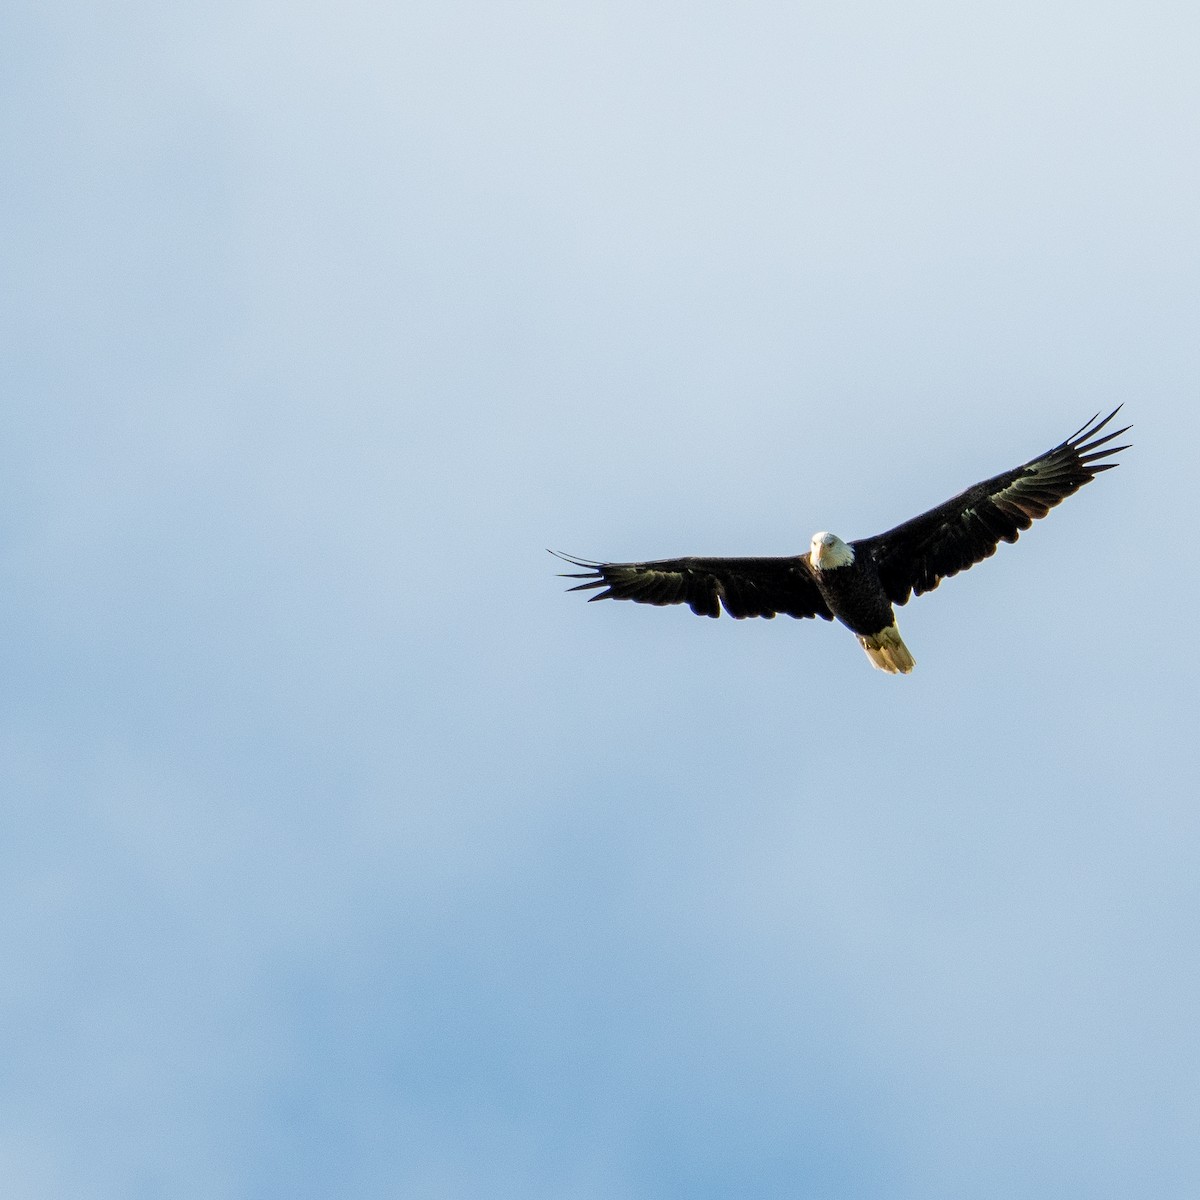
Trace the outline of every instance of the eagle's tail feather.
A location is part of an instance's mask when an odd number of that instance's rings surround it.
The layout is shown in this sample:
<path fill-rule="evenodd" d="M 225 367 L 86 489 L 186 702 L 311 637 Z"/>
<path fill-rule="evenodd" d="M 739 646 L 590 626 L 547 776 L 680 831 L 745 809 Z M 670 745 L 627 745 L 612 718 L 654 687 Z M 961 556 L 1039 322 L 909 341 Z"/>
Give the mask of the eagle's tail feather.
<path fill-rule="evenodd" d="M 895 622 L 890 626 L 870 635 L 858 635 L 858 639 L 874 667 L 889 673 L 910 673 L 915 665 L 915 661 L 899 635 Z"/>

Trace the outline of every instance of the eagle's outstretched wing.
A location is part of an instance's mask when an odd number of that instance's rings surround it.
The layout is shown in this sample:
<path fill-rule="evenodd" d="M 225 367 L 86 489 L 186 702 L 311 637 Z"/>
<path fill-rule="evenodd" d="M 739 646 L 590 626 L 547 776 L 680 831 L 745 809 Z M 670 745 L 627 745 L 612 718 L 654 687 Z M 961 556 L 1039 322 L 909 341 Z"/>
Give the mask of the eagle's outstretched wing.
<path fill-rule="evenodd" d="M 588 600 L 611 598 L 656 605 L 688 604 L 695 614 L 717 618 L 722 608 L 734 618 L 760 617 L 771 618 L 780 613 L 799 618 L 819 616 L 829 621 L 833 618 L 817 587 L 806 557 L 726 558 L 689 557 L 638 563 L 599 563 L 551 551 L 568 563 L 586 569 L 563 576 L 585 580 L 570 591 L 603 589 Z"/>
<path fill-rule="evenodd" d="M 1128 447 L 1106 445 L 1131 427 L 1097 436 L 1119 411 L 1119 407 L 1101 421 L 1096 416 L 1069 439 L 1026 464 L 979 483 L 945 503 L 882 534 L 852 543 L 857 554 L 872 555 L 886 594 L 893 603 L 905 604 L 912 593 L 920 595 L 936 588 L 941 581 L 993 555 L 1000 541 L 1012 542 L 1036 520 L 1103 471 L 1118 465 L 1114 461 L 1100 461 Z"/>

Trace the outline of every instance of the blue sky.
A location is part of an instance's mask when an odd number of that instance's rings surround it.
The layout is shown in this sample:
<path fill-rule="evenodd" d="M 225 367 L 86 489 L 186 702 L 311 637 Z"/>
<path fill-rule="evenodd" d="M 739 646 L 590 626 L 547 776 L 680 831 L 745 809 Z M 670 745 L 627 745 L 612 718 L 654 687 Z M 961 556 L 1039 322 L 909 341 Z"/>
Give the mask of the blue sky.
<path fill-rule="evenodd" d="M 1194 627 L 1200 225 L 1195 7 L 1181 3 L 821 5 L 147 4 L 14 4 L 0 22 L 5 169 L 0 694 L 1 1178 L 10 1197 L 818 1198 L 1193 1197 L 1200 1188 Z M 818 622 L 736 622 L 563 596 L 547 546 L 605 559 L 801 551 L 815 529 L 872 534 L 1046 448 L 1119 402 L 1137 429 L 1126 461 L 993 559 L 899 612 L 918 671 L 901 680 L 873 672 L 847 631 Z"/>

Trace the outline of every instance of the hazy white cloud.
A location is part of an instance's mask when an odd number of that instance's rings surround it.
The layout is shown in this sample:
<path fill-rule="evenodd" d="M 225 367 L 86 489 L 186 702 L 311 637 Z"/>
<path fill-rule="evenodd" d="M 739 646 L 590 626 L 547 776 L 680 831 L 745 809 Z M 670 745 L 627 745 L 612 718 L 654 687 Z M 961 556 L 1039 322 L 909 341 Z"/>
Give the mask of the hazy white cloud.
<path fill-rule="evenodd" d="M 1195 773 L 1188 601 L 1198 579 L 1190 529 L 1197 297 L 1194 13 L 1182 5 L 745 7 L 416 4 L 18 10 L 3 40 L 6 276 L 2 501 L 3 1005 L 11 1052 L 0 1096 L 0 1170 L 18 1196 L 729 1196 L 1191 1195 L 1200 1175 L 1194 1141 Z M 901 682 L 875 676 L 844 631 L 804 622 L 734 623 L 562 597 L 545 546 L 615 558 L 794 550 L 818 527 L 860 537 L 1059 441 L 1093 412 L 1124 402 L 1138 429 L 1127 462 L 989 562 L 900 613 L 919 671 Z"/>

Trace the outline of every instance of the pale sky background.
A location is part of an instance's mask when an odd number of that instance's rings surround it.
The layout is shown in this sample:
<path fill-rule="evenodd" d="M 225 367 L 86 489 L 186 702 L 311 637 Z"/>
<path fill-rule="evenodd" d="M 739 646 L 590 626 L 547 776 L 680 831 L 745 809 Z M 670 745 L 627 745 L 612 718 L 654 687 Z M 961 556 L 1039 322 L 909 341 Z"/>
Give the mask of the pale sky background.
<path fill-rule="evenodd" d="M 1193 2 L 732 4 L 356 2 L 153 4 L 14 0 L 0 18 L 3 299 L 0 706 L 0 1190 L 7 1200 L 316 1200 L 334 1196 L 459 1200 L 1195 1198 L 1200 1190 L 1200 888 L 1195 501 L 1200 363 L 1200 12 Z M 899 611 L 918 671 L 903 680 L 874 672 L 847 630 L 820 622 L 736 622 L 565 596 L 545 546 L 605 559 L 802 551 L 816 528 L 863 537 L 1039 453 L 1120 402 L 1136 428 L 1125 461 L 987 563 Z"/>

